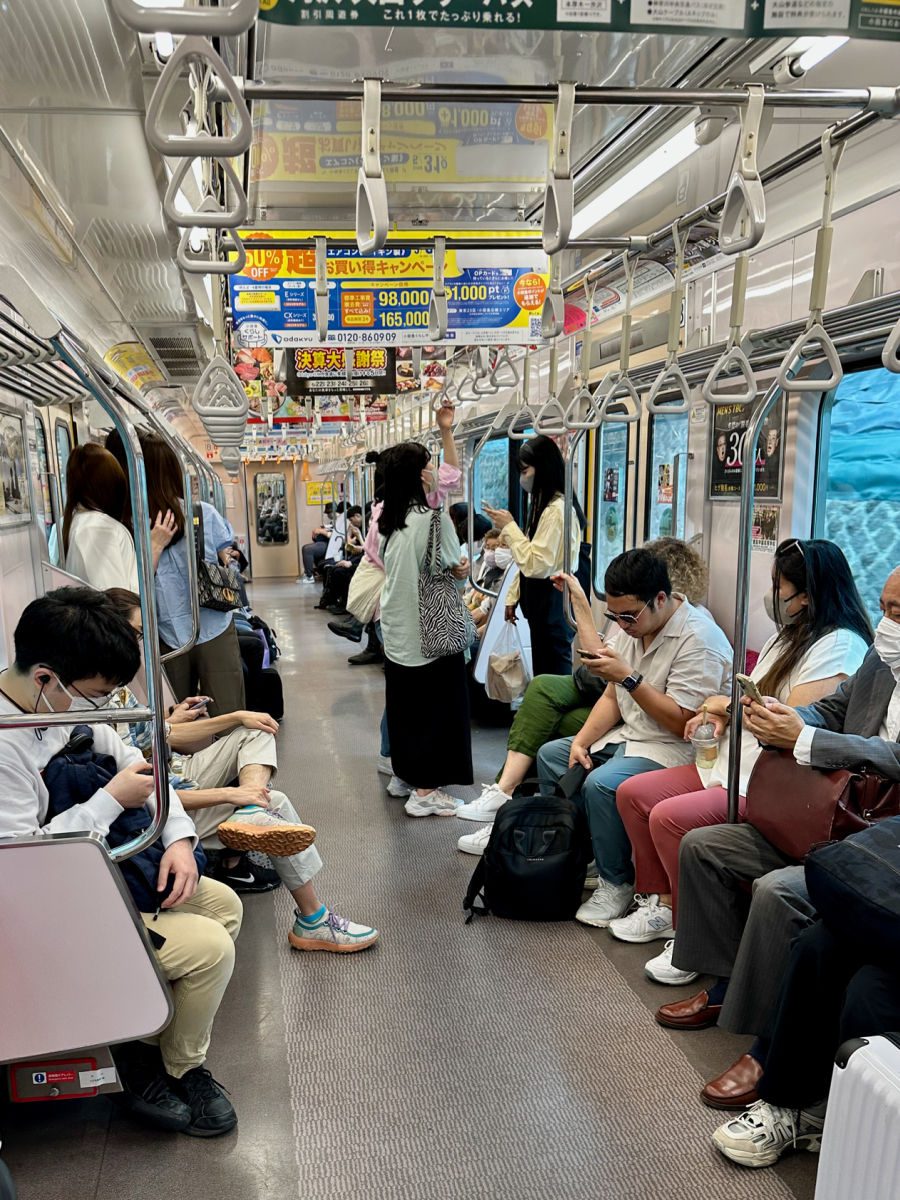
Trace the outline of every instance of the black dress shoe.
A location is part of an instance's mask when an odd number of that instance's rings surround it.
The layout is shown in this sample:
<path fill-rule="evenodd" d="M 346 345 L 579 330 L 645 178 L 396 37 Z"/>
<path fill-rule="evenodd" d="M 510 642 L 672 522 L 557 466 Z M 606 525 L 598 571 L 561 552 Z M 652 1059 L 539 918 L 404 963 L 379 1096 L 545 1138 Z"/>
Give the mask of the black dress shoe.
<path fill-rule="evenodd" d="M 205 1067 L 197 1067 L 189 1071 L 174 1083 L 185 1100 L 190 1113 L 190 1121 L 184 1132 L 195 1137 L 214 1137 L 229 1132 L 237 1125 L 237 1116 L 221 1085 L 217 1083 Z"/>
<path fill-rule="evenodd" d="M 185 1132 L 193 1119 L 190 1107 L 173 1089 L 170 1077 L 166 1074 L 158 1047 L 135 1043 L 116 1049 L 115 1061 L 124 1090 L 116 1101 L 131 1115 L 148 1125 L 168 1131 Z"/>
<path fill-rule="evenodd" d="M 379 664 L 383 661 L 383 657 L 380 651 L 376 652 L 368 649 L 366 649 L 357 654 L 348 658 L 349 665 L 370 665 Z"/>
<path fill-rule="evenodd" d="M 332 604 L 328 606 L 328 611 L 337 616 L 345 616 L 349 614 L 347 608 L 339 604 Z"/>
<path fill-rule="evenodd" d="M 251 861 L 246 854 L 242 854 L 238 863 L 232 867 L 224 867 L 224 856 L 220 856 L 219 860 L 211 872 L 211 877 L 226 884 L 239 894 L 256 894 L 271 891 L 280 886 L 280 878 L 276 872 Z"/>
<path fill-rule="evenodd" d="M 339 636 L 344 637 L 354 642 L 359 643 L 362 637 L 363 627 L 358 621 L 343 622 L 335 621 L 329 621 L 327 626 L 329 630 Z"/>

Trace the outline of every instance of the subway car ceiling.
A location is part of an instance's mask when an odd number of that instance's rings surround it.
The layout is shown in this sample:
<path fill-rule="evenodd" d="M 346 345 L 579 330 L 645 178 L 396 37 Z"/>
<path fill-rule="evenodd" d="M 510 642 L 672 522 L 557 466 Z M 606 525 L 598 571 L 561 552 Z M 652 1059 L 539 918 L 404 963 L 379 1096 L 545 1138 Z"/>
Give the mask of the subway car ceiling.
<path fill-rule="evenodd" d="M 761 394 L 780 371 L 814 381 L 815 399 L 794 388 L 785 407 L 786 466 L 799 474 L 781 512 L 781 528 L 813 528 L 821 393 L 834 393 L 840 356 L 846 370 L 897 359 L 900 276 L 897 239 L 900 171 L 896 45 L 889 30 L 779 30 L 780 36 L 619 25 L 613 30 L 444 24 L 428 3 L 425 24 L 293 24 L 285 3 L 150 7 L 150 16 L 130 0 L 33 0 L 1 11 L 0 232 L 7 259 L 49 313 L 208 460 L 242 483 L 241 463 L 285 457 L 337 478 L 358 470 L 363 451 L 406 436 L 432 437 L 435 402 L 455 403 L 458 435 L 470 447 L 493 421 L 497 437 L 517 415 L 558 436 L 587 424 L 578 485 L 593 493 L 604 446 L 624 438 L 628 493 L 615 545 L 639 542 L 653 525 L 648 488 L 655 414 L 685 427 L 673 521 L 690 536 L 733 538 L 737 508 L 714 502 L 704 483 L 714 402 Z M 64 473 L 49 414 L 70 409 L 73 437 L 87 437 L 110 423 L 64 364 L 46 362 L 8 329 L 30 321 L 8 291 L 0 384 L 7 402 L 57 406 L 40 418 L 54 481 L 43 504 L 52 514 Z M 317 344 L 354 349 L 342 369 L 364 370 L 373 349 L 395 349 L 403 382 L 373 402 L 308 400 L 314 389 L 298 382 L 294 351 Z M 489 285 L 439 280 L 444 257 L 461 281 L 527 273 L 512 320 L 493 323 L 466 303 Z M 445 344 L 446 372 L 421 369 L 414 346 Z M 602 576 L 597 520 L 605 502 L 591 493 L 596 579 Z M 405 285 L 392 285 L 391 258 L 419 262 Z M 242 436 L 223 432 L 227 410 L 241 427 L 241 404 L 251 417 Z M 288 313 L 290 291 L 309 296 L 304 318 Z M 734 593 L 710 601 L 730 616 Z M 792 366 L 786 360 L 794 344 L 807 352 Z M 342 299 L 324 314 L 326 292 Z"/>

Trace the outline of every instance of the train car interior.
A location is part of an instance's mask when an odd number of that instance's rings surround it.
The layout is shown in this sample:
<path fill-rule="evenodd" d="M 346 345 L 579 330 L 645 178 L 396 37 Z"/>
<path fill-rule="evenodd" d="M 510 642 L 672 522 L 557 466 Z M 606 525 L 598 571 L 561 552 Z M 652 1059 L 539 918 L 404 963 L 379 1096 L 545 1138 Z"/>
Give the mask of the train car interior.
<path fill-rule="evenodd" d="M 188 1194 L 196 1200 L 671 1200 L 895 1200 L 900 1189 L 900 580 L 900 15 L 896 0 L 615 0 L 9 0 L 0 4 L 0 1027 L 0 1200 L 110 1200 Z"/>

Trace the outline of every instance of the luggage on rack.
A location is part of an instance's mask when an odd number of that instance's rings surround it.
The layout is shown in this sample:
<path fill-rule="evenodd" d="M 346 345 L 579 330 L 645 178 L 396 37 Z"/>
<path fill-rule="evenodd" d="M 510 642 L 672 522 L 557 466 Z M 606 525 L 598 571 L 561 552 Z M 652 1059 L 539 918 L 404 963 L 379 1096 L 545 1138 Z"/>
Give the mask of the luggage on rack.
<path fill-rule="evenodd" d="M 815 1200 L 896 1200 L 900 1178 L 900 1077 L 900 1032 L 887 1035 L 853 1039 L 842 1046 L 837 1055 L 829 1098 L 818 1170 Z"/>
<path fill-rule="evenodd" d="M 247 703 L 250 711 L 266 712 L 276 720 L 281 721 L 284 716 L 284 704 L 282 680 L 276 668 L 270 666 L 246 677 Z"/>

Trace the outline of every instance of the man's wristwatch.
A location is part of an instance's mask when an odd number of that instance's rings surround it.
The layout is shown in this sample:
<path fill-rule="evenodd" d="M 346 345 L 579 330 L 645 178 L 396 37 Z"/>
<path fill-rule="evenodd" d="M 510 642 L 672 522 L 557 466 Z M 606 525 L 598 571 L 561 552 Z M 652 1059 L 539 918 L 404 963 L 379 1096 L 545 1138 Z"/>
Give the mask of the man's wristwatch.
<path fill-rule="evenodd" d="M 629 675 L 620 682 L 620 686 L 630 693 L 632 692 L 640 685 L 644 678 L 641 673 Z"/>

